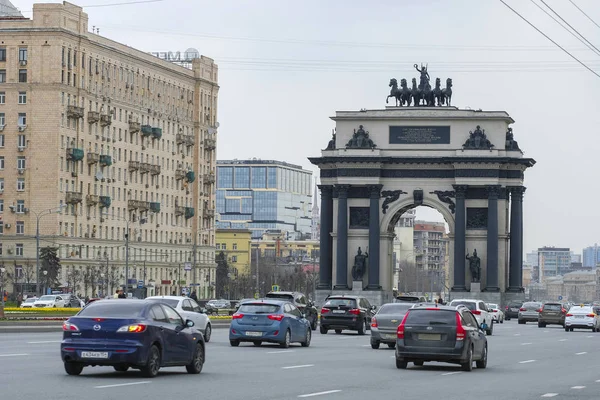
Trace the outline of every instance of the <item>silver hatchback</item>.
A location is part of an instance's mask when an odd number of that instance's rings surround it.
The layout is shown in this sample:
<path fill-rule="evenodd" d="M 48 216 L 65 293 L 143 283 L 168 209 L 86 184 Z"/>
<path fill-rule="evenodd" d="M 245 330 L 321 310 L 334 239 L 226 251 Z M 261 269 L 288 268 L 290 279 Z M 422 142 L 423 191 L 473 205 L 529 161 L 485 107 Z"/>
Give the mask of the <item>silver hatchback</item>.
<path fill-rule="evenodd" d="M 542 302 L 525 302 L 519 310 L 518 315 L 518 324 L 526 324 L 526 322 L 538 322 L 539 318 L 539 314 L 541 310 L 542 306 Z"/>
<path fill-rule="evenodd" d="M 397 340 L 397 329 L 409 309 L 410 309 L 415 305 L 412 303 L 389 303 L 381 306 L 376 314 L 371 320 L 371 337 L 370 341 L 372 349 L 378 349 L 381 343 L 387 344 L 389 348 L 394 348 Z"/>

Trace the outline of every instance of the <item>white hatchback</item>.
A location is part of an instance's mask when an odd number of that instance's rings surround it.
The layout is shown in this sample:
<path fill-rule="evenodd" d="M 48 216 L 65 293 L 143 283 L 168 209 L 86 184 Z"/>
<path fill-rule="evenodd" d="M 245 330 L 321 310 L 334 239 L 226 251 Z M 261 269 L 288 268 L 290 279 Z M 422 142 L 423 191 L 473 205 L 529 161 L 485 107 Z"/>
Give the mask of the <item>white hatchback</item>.
<path fill-rule="evenodd" d="M 29 298 L 28 298 L 21 303 L 20 308 L 33 308 L 35 301 L 36 303 L 37 297 L 31 297 Z"/>
<path fill-rule="evenodd" d="M 161 302 L 170 306 L 176 310 L 184 320 L 189 319 L 194 322 L 194 327 L 199 331 L 203 333 L 205 342 L 209 342 L 211 337 L 212 329 L 210 318 L 205 314 L 201 312 L 201 307 L 193 299 L 182 296 L 152 296 L 145 299 L 149 300 Z"/>
<path fill-rule="evenodd" d="M 36 308 L 65 308 L 65 302 L 63 298 L 58 295 L 44 295 L 35 301 L 33 307 Z"/>
<path fill-rule="evenodd" d="M 486 304 L 490 313 L 492 313 L 492 317 L 495 323 L 503 323 L 504 321 L 504 313 L 498 305 L 499 304 L 492 303 L 488 303 Z"/>
<path fill-rule="evenodd" d="M 573 331 L 573 328 L 590 329 L 594 332 L 600 332 L 600 316 L 596 314 L 592 306 L 579 305 L 570 308 L 565 318 L 565 331 Z"/>
<path fill-rule="evenodd" d="M 449 306 L 454 307 L 463 306 L 468 308 L 475 317 L 479 325 L 486 324 L 486 335 L 493 335 L 493 318 L 486 305 L 482 300 L 472 299 L 455 299 L 450 302 Z"/>

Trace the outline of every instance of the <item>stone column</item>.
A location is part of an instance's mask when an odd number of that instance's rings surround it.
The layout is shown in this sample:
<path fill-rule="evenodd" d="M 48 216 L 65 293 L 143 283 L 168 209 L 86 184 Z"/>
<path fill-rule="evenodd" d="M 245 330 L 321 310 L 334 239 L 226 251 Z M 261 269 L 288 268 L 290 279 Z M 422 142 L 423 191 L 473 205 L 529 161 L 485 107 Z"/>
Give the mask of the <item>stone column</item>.
<path fill-rule="evenodd" d="M 488 200 L 488 215 L 487 238 L 487 263 L 486 284 L 485 291 L 496 292 L 500 291 L 499 285 L 498 246 L 498 200 L 500 193 L 500 185 L 487 186 Z"/>
<path fill-rule="evenodd" d="M 466 240 L 466 219 L 465 198 L 468 187 L 467 185 L 453 185 L 455 192 L 456 205 L 455 216 L 454 254 L 454 284 L 451 290 L 456 291 L 463 292 L 467 291 L 465 284 Z"/>
<path fill-rule="evenodd" d="M 348 206 L 347 201 L 348 197 L 349 185 L 338 185 L 336 188 L 338 192 L 337 234 L 337 247 L 336 280 L 334 289 L 348 289 L 348 275 L 347 271 L 348 265 Z"/>
<path fill-rule="evenodd" d="M 511 197 L 510 235 L 510 254 L 509 277 L 509 286 L 507 291 L 512 292 L 523 292 L 522 281 L 523 247 L 523 197 L 526 187 L 510 187 Z"/>
<path fill-rule="evenodd" d="M 332 285 L 332 240 L 331 233 L 333 229 L 333 211 L 332 186 L 328 185 L 319 185 L 321 192 L 320 239 L 320 259 L 319 282 L 318 289 L 331 289 Z"/>
<path fill-rule="evenodd" d="M 380 213 L 379 213 L 381 189 L 383 185 L 374 185 L 369 186 L 370 196 L 369 234 L 369 241 L 368 274 L 369 282 L 367 288 L 369 290 L 377 290 L 381 289 L 380 282 Z"/>

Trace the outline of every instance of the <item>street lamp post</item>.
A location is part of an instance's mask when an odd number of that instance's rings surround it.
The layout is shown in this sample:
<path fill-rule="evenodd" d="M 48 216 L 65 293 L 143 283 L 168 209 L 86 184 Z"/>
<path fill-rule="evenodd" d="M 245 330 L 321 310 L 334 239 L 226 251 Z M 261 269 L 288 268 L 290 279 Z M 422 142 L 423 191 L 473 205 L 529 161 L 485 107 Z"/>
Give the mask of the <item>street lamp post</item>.
<path fill-rule="evenodd" d="M 47 276 L 48 272 L 47 270 L 43 270 L 42 272 L 44 277 L 44 292 L 46 292 L 47 280 Z"/>
<path fill-rule="evenodd" d="M 39 298 L 40 294 L 40 267 L 39 263 L 40 247 L 40 238 L 39 225 L 40 219 L 44 216 L 49 215 L 55 213 L 61 213 L 63 208 L 68 206 L 65 204 L 61 204 L 58 208 L 52 209 L 44 210 L 38 213 L 32 210 L 31 211 L 36 217 L 36 293 Z"/>
<path fill-rule="evenodd" d="M 103 213 L 103 215 L 112 217 L 122 221 L 126 222 L 125 245 L 126 258 L 125 259 L 125 290 L 126 296 L 128 296 L 129 290 L 129 285 L 128 281 L 129 275 L 129 238 L 130 232 L 129 225 L 130 223 L 128 218 L 112 215 L 107 213 Z"/>
<path fill-rule="evenodd" d="M 1 299 L 2 311 L 3 311 L 5 306 L 4 297 L 4 278 L 6 270 L 7 269 L 2 266 L 2 267 L 0 267 L 0 296 L 3 298 Z"/>

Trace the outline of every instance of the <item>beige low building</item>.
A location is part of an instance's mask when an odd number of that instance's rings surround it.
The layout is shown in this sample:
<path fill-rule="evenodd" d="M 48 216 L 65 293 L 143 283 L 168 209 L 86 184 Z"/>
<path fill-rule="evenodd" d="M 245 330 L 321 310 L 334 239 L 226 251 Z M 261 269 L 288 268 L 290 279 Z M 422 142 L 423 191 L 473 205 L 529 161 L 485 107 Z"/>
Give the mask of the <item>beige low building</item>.
<path fill-rule="evenodd" d="M 202 56 L 190 57 L 188 65 L 178 65 L 90 32 L 87 14 L 78 6 L 65 2 L 61 4 L 34 4 L 32 19 L 16 16 L 0 15 L 0 218 L 0 255 L 5 266 L 14 266 L 23 288 L 22 266 L 36 263 L 36 224 L 39 220 L 40 246 L 58 246 L 62 264 L 61 285 L 66 287 L 76 274 L 89 274 L 93 266 L 102 266 L 92 279 L 96 288 L 88 287 L 87 296 L 107 291 L 125 283 L 125 235 L 129 226 L 129 284 L 149 287 L 151 293 L 166 294 L 196 282 L 200 297 L 210 297 L 215 277 L 214 225 L 218 68 L 212 59 Z M 65 204 L 62 214 L 47 212 Z M 188 262 L 197 266 L 196 274 L 189 270 Z"/>
<path fill-rule="evenodd" d="M 586 271 L 575 271 L 561 276 L 548 278 L 545 283 L 547 292 L 547 298 L 550 300 L 558 300 L 561 295 L 563 300 L 577 302 L 590 302 L 597 299 L 596 294 L 597 282 L 597 276 L 596 272 Z"/>

